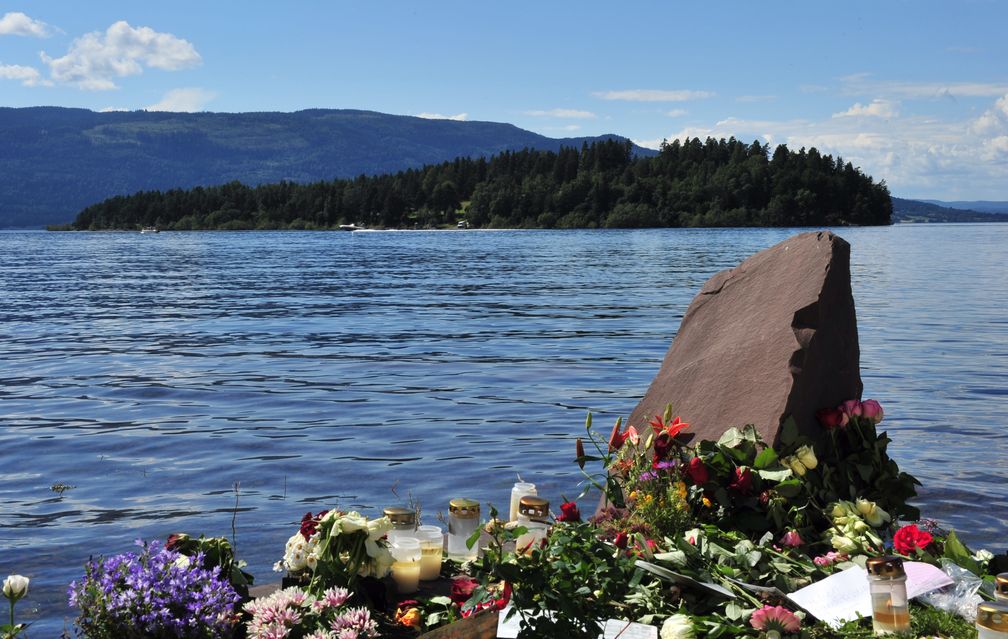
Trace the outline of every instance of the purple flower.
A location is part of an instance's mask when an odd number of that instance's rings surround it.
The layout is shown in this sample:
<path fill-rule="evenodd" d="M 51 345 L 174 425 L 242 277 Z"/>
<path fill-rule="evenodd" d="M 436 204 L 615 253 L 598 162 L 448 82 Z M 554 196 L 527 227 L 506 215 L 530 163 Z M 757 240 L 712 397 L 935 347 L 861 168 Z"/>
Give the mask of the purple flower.
<path fill-rule="evenodd" d="M 240 598 L 228 581 L 220 576 L 220 567 L 204 568 L 204 557 L 201 552 L 191 558 L 166 548 L 158 542 L 148 544 L 138 541 L 143 550 L 139 553 L 126 553 L 106 558 L 93 559 L 86 564 L 84 579 L 70 583 L 69 594 L 70 606 L 81 609 L 76 624 L 85 636 L 114 636 L 129 639 L 144 637 L 153 639 L 170 638 L 184 639 L 229 637 L 236 620 L 235 608 Z"/>

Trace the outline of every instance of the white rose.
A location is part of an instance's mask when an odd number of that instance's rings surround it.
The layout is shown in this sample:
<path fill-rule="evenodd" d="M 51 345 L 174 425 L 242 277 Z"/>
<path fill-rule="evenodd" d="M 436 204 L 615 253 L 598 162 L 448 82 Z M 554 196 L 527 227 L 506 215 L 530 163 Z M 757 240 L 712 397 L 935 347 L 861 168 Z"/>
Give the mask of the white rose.
<path fill-rule="evenodd" d="M 365 517 L 356 512 L 351 512 L 342 516 L 339 521 L 340 528 L 340 532 L 348 534 L 361 530 L 368 530 L 368 523 Z"/>
<path fill-rule="evenodd" d="M 870 525 L 877 528 L 890 521 L 891 519 L 890 515 L 882 509 L 878 507 L 876 503 L 868 501 L 864 499 L 857 499 L 856 506 L 858 511 Z"/>
<path fill-rule="evenodd" d="M 789 467 L 796 475 L 800 477 L 805 475 L 807 471 L 807 468 L 799 458 L 795 456 L 788 456 L 782 459 L 782 462 Z"/>
<path fill-rule="evenodd" d="M 393 524 L 387 516 L 384 516 L 380 518 L 368 521 L 367 526 L 369 539 L 373 541 L 380 539 L 393 529 Z"/>
<path fill-rule="evenodd" d="M 831 546 L 839 552 L 850 554 L 855 553 L 858 549 L 858 545 L 848 537 L 839 535 L 835 535 L 831 537 Z"/>
<path fill-rule="evenodd" d="M 24 597 L 27 593 L 29 582 L 29 578 L 19 575 L 10 575 L 4 580 L 2 589 L 3 595 L 13 603 Z"/>
<path fill-rule="evenodd" d="M 694 635 L 694 629 L 690 616 L 683 614 L 675 614 L 665 620 L 660 631 L 660 639 L 693 639 Z"/>
<path fill-rule="evenodd" d="M 818 462 L 813 449 L 808 444 L 800 447 L 796 450 L 795 455 L 804 466 L 809 469 L 813 469 L 817 467 Z"/>
<path fill-rule="evenodd" d="M 183 554 L 180 554 L 173 563 L 174 566 L 180 569 L 184 570 L 189 568 L 191 564 L 191 561 L 189 557 Z"/>
<path fill-rule="evenodd" d="M 974 560 L 980 563 L 985 563 L 991 561 L 994 557 L 993 553 L 985 549 L 979 549 L 973 556 Z"/>

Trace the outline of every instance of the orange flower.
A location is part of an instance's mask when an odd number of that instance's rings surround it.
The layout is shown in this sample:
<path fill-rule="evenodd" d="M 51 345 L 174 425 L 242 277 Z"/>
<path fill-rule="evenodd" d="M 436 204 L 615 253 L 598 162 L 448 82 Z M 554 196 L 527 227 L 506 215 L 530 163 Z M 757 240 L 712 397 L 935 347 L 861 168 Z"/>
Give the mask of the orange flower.
<path fill-rule="evenodd" d="M 396 613 L 395 618 L 396 623 L 405 626 L 421 629 L 422 621 L 422 617 L 420 609 L 416 607 L 411 607 L 404 609 L 400 608 Z"/>

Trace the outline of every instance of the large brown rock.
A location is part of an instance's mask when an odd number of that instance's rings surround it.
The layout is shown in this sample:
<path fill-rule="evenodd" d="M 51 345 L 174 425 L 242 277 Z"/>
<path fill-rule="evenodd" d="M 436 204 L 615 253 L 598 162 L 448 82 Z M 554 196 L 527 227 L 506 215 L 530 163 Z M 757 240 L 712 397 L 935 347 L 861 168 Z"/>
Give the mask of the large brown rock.
<path fill-rule="evenodd" d="M 830 232 L 801 233 L 750 257 L 735 268 L 718 273 L 706 283 L 690 305 L 656 378 L 628 421 L 639 428 L 671 403 L 673 412 L 691 425 L 690 431 L 699 439 L 717 439 L 727 428 L 753 423 L 767 443 L 776 442 L 782 422 L 793 415 L 801 431 L 814 437 L 820 431 L 814 414 L 819 408 L 832 407 L 847 399 L 860 398 L 863 389 L 859 369 L 859 350 L 854 303 L 850 286 L 849 243 Z"/>

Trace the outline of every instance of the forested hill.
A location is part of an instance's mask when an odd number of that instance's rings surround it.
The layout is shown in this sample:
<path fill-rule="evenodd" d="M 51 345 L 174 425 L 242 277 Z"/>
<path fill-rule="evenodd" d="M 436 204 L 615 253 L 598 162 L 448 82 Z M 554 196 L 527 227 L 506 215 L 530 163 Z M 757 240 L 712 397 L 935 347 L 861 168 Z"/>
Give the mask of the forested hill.
<path fill-rule="evenodd" d="M 781 145 L 770 154 L 768 145 L 710 138 L 705 142 L 696 139 L 664 145 L 657 157 L 636 157 L 630 142 L 606 141 L 554 151 L 506 151 L 490 158 L 460 159 L 387 175 L 301 184 L 286 182 L 252 187 L 236 182 L 208 188 L 146 192 L 112 198 L 84 209 L 73 223 L 76 229 L 132 229 L 149 225 L 165 229 L 246 229 L 333 228 L 343 223 L 388 228 L 423 228 L 451 226 L 464 217 L 471 227 L 578 228 L 617 227 L 868 225 L 891 223 L 892 205 L 888 189 L 838 157 L 820 154 L 816 149 L 792 151 Z"/>
<path fill-rule="evenodd" d="M 216 185 L 236 180 L 249 184 L 285 181 L 305 182 L 389 173 L 463 157 L 486 157 L 505 150 L 532 148 L 553 150 L 601 138 L 553 139 L 503 123 L 437 120 L 353 110 L 309 110 L 291 113 L 231 113 L 97 112 L 81 109 L 35 107 L 0 109 L 0 227 L 41 227 L 48 223 L 69 222 L 83 207 L 107 198 L 144 190 Z M 654 151 L 637 147 L 636 152 L 654 155 Z"/>

